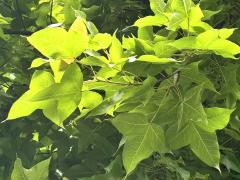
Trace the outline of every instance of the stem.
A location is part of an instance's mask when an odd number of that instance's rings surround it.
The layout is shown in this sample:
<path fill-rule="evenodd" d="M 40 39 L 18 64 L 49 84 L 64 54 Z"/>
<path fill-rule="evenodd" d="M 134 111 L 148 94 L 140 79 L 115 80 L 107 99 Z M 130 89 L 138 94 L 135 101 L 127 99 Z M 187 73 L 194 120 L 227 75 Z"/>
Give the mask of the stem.
<path fill-rule="evenodd" d="M 116 82 L 108 80 L 102 80 L 97 78 L 95 79 L 99 82 L 104 82 L 113 84 L 122 85 L 128 86 L 131 85 L 135 86 L 144 85 L 141 83 L 130 83 Z"/>

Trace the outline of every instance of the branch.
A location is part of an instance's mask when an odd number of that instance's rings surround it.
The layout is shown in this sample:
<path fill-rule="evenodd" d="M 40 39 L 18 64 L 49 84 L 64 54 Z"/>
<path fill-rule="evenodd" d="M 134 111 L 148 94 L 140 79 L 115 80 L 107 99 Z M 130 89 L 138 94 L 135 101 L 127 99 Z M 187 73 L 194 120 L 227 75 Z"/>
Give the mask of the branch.
<path fill-rule="evenodd" d="M 102 80 L 97 78 L 95 79 L 99 82 L 104 82 L 113 84 L 122 85 L 130 86 L 131 85 L 135 86 L 144 85 L 141 83 L 129 83 L 131 82 L 127 83 L 121 82 L 116 82 L 108 80 Z"/>

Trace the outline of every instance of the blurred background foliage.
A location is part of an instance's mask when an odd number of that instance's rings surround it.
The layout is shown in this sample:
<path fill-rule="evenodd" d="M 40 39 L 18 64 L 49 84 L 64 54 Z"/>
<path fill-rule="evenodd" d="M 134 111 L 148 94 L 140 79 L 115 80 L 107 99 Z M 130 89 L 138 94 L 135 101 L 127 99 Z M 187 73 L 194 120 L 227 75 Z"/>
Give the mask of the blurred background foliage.
<path fill-rule="evenodd" d="M 152 13 L 150 9 L 148 0 L 35 0 L 0 0 L 0 113 L 0 179 L 6 180 L 10 179 L 11 173 L 17 156 L 20 158 L 25 168 L 30 168 L 42 160 L 52 156 L 49 170 L 50 172 L 49 179 L 81 179 L 86 180 L 95 179 L 99 180 L 116 179 L 124 174 L 121 157 L 117 157 L 113 162 L 112 155 L 118 150 L 118 143 L 121 138 L 117 131 L 113 128 L 109 128 L 109 124 L 99 123 L 97 119 L 84 121 L 76 127 L 70 125 L 64 130 L 60 129 L 50 121 L 47 120 L 40 112 L 36 112 L 20 121 L 6 122 L 5 120 L 11 104 L 27 89 L 33 70 L 29 68 L 32 60 L 39 56 L 38 52 L 31 47 L 27 42 L 25 37 L 49 25 L 62 26 L 69 27 L 78 15 L 84 17 L 95 25 L 100 32 L 105 32 L 112 33 L 118 28 L 118 35 L 135 33 L 136 30 L 131 26 L 139 17 L 143 17 Z M 143 162 L 129 179 L 179 179 L 180 175 L 188 177 L 188 172 L 196 179 L 208 179 L 211 174 L 211 179 L 240 179 L 240 156 L 239 152 L 240 144 L 240 120 L 235 119 L 225 131 L 219 137 L 224 155 L 222 160 L 225 169 L 220 176 L 216 170 L 210 169 L 203 164 L 199 164 L 195 157 L 188 151 L 184 149 L 182 151 L 183 157 L 160 157 L 157 155 Z M 207 21 L 215 28 L 228 27 L 240 28 L 240 1 L 232 0 L 201 0 L 201 8 L 210 10 L 204 12 Z M 240 40 L 239 31 L 238 29 L 232 37 L 233 41 L 239 44 Z M 210 20 L 206 17 L 214 15 Z M 221 60 L 219 65 L 224 66 Z M 181 168 L 184 164 L 185 169 Z"/>

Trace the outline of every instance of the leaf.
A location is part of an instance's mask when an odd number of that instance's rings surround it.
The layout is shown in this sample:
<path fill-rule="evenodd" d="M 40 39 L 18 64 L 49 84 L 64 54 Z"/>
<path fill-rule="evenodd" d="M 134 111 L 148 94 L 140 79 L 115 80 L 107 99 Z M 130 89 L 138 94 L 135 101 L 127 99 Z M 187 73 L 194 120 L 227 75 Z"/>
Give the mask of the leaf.
<path fill-rule="evenodd" d="M 123 50 L 121 42 L 116 38 L 116 34 L 114 34 L 112 39 L 112 43 L 109 50 L 110 58 L 111 62 L 113 62 L 115 64 L 119 63 L 120 61 L 121 63 L 121 59 L 123 55 Z"/>
<path fill-rule="evenodd" d="M 171 42 L 167 41 L 159 41 L 161 42 L 157 42 L 154 46 L 154 51 L 157 57 L 164 58 L 168 58 L 172 56 L 177 50 L 177 49 L 169 44 Z"/>
<path fill-rule="evenodd" d="M 219 165 L 220 157 L 219 147 L 216 134 L 207 132 L 199 128 L 192 124 L 191 128 L 193 129 L 192 140 L 191 145 L 190 143 L 191 150 L 195 153 L 197 157 L 203 161 L 203 162 L 212 167 L 219 169 Z"/>
<path fill-rule="evenodd" d="M 69 98 L 73 100 L 76 100 L 76 102 L 80 101 L 79 98 L 81 95 L 81 91 L 83 79 L 81 71 L 78 66 L 77 64 L 71 64 L 66 70 L 61 80 L 61 83 L 57 83 L 50 86 L 42 90 L 37 93 L 31 98 L 30 97 L 30 101 L 37 101 L 52 100 L 50 99 L 56 100 L 60 100 L 63 98 Z"/>
<path fill-rule="evenodd" d="M 39 73 L 35 73 L 32 79 L 30 86 L 30 90 L 28 91 L 15 102 L 9 112 L 8 119 L 15 119 L 19 117 L 30 115 L 34 111 L 38 109 L 42 109 L 45 116 L 52 120 L 56 125 L 62 126 L 63 121 L 77 108 L 80 102 L 81 98 L 81 92 L 83 80 L 82 74 L 77 64 L 71 64 L 65 71 L 63 75 L 60 83 L 55 83 L 53 77 L 50 73 L 44 72 L 39 71 Z"/>
<path fill-rule="evenodd" d="M 145 26 L 147 27 L 139 28 L 138 31 L 138 37 L 139 39 L 148 40 L 152 41 L 154 37 L 153 36 L 153 27 L 149 26 Z"/>
<path fill-rule="evenodd" d="M 92 56 L 88 56 L 88 57 L 81 59 L 80 63 L 86 65 L 93 66 L 108 67 L 109 67 L 109 61 L 103 56 L 94 56 L 96 57 Z"/>
<path fill-rule="evenodd" d="M 167 29 L 170 30 L 176 31 L 184 20 L 187 18 L 180 13 L 176 11 L 173 11 L 175 12 L 169 14 L 168 17 L 169 21 Z"/>
<path fill-rule="evenodd" d="M 206 108 L 205 111 L 207 115 L 208 120 L 208 124 L 206 125 L 204 125 L 200 123 L 200 127 L 209 132 L 215 132 L 216 130 L 220 130 L 225 128 L 227 125 L 230 119 L 230 117 L 231 113 L 235 110 L 226 109 L 222 108 L 218 108 L 214 107 L 216 108 Z"/>
<path fill-rule="evenodd" d="M 174 150 L 185 146 L 190 145 L 192 150 L 198 157 L 200 159 L 208 165 L 212 167 L 219 168 L 220 155 L 218 143 L 216 135 L 215 130 L 222 128 L 226 125 L 227 117 L 230 118 L 227 114 L 221 122 L 219 122 L 217 117 L 220 116 L 220 118 L 224 110 L 220 109 L 216 110 L 215 108 L 211 108 L 206 110 L 207 114 L 207 117 L 201 106 L 201 115 L 199 110 L 195 109 L 193 105 L 200 100 L 195 99 L 192 94 L 196 93 L 197 88 L 194 88 L 188 92 L 187 95 L 189 94 L 192 99 L 187 98 L 191 101 L 185 103 L 187 109 L 183 108 L 179 111 L 185 113 L 177 116 L 182 117 L 184 124 L 180 126 L 173 121 L 169 128 L 167 129 L 166 136 L 167 142 L 170 148 Z M 166 112 L 171 114 L 175 113 L 173 110 Z M 209 118 L 205 119 L 198 118 L 201 116 L 204 118 Z M 200 114 L 195 116 L 198 112 Z"/>
<path fill-rule="evenodd" d="M 171 3 L 171 5 L 172 9 L 183 14 L 187 17 L 189 17 L 190 10 L 193 4 L 192 0 L 172 0 Z"/>
<path fill-rule="evenodd" d="M 92 49 L 96 51 L 103 49 L 107 49 L 110 45 L 112 41 L 112 38 L 110 34 L 104 33 L 99 33 L 97 34 L 90 40 L 89 45 L 89 49 Z"/>
<path fill-rule="evenodd" d="M 67 68 L 64 73 L 61 80 L 61 83 L 66 83 L 73 84 L 76 88 L 80 88 L 81 89 L 83 82 L 83 75 L 79 66 L 75 63 L 72 64 L 67 66 Z"/>
<path fill-rule="evenodd" d="M 73 23 L 70 28 L 69 31 L 70 32 L 76 32 L 83 35 L 85 37 L 89 36 L 88 35 L 87 28 L 83 19 L 79 17 L 73 22 Z"/>
<path fill-rule="evenodd" d="M 220 11 L 221 13 L 221 9 L 219 10 L 214 11 L 210 10 L 204 10 L 202 11 L 204 15 L 204 20 L 210 20 L 212 16 L 213 16 L 219 13 Z"/>
<path fill-rule="evenodd" d="M 81 5 L 80 0 L 63 0 L 64 5 L 63 9 L 64 17 L 64 23 L 67 24 L 72 24 L 70 23 L 74 22 L 75 18 L 76 18 L 75 11 L 79 9 L 80 9 Z"/>
<path fill-rule="evenodd" d="M 42 161 L 37 164 L 31 168 L 29 169 L 25 169 L 22 165 L 21 159 L 17 158 L 14 164 L 14 168 L 12 173 L 11 175 L 11 179 L 14 180 L 33 180 L 48 180 L 48 174 L 49 168 L 50 158 Z"/>
<path fill-rule="evenodd" d="M 40 180 L 46 180 L 50 179 L 48 177 L 50 158 L 45 160 L 44 160 L 35 165 L 30 169 L 28 170 L 27 168 L 26 173 L 29 178 L 29 180 L 33 179 Z"/>
<path fill-rule="evenodd" d="M 213 50 L 215 53 L 220 55 L 226 58 L 231 58 L 235 59 L 235 57 L 234 56 L 240 53 L 240 47 L 236 44 L 232 42 L 225 39 L 227 37 L 234 31 L 227 31 L 227 35 L 225 34 L 225 36 L 223 35 L 224 31 L 226 33 L 226 32 L 223 28 L 223 30 L 209 30 L 199 35 L 198 34 L 196 48 L 200 49 Z M 223 36 L 224 38 L 222 38 Z"/>
<path fill-rule="evenodd" d="M 228 40 L 224 39 L 220 37 L 221 31 L 222 30 L 218 30 L 212 29 L 214 30 L 209 30 L 205 32 L 200 34 L 196 37 L 185 37 L 175 41 L 176 42 L 171 43 L 171 45 L 179 49 L 194 49 L 207 50 L 214 51 L 216 55 L 217 54 L 227 58 L 237 59 L 234 56 L 240 53 L 240 47 L 236 44 Z M 226 36 L 222 35 L 225 39 L 229 34 L 229 30 Z"/>
<path fill-rule="evenodd" d="M 181 71 L 181 81 L 188 80 L 186 81 L 194 82 L 199 85 L 203 84 L 203 87 L 212 91 L 216 92 L 216 90 L 212 82 L 208 79 L 204 73 L 200 72 L 198 68 L 199 62 L 195 62 L 187 66 L 182 70 Z"/>
<path fill-rule="evenodd" d="M 192 36 L 188 37 L 184 37 L 175 41 L 170 44 L 171 45 L 176 48 L 180 50 L 185 49 L 194 49 L 196 48 L 196 44 L 197 42 L 196 37 L 191 37 Z"/>
<path fill-rule="evenodd" d="M 119 115 L 112 120 L 113 125 L 123 134 L 126 139 L 126 142 L 124 146 L 123 155 L 123 163 L 126 170 L 129 175 L 136 167 L 139 162 L 148 157 L 154 152 L 166 152 L 167 150 L 165 144 L 165 140 L 163 131 L 161 127 L 153 122 L 151 121 L 155 119 L 149 120 L 143 114 L 133 113 L 125 113 Z"/>
<path fill-rule="evenodd" d="M 219 37 L 223 39 L 227 39 L 233 34 L 236 29 L 231 29 L 223 28 L 219 30 Z"/>
<path fill-rule="evenodd" d="M 184 127 L 178 131 L 176 125 L 174 124 L 167 130 L 166 135 L 167 142 L 169 143 L 169 147 L 172 149 L 178 149 L 185 146 L 190 145 L 191 150 L 195 153 L 198 158 L 208 165 L 212 167 L 219 168 L 220 155 L 218 142 L 217 139 L 215 132 L 209 132 L 205 131 L 197 126 L 196 123 L 190 122 Z"/>
<path fill-rule="evenodd" d="M 138 19 L 134 24 L 134 26 L 138 26 L 136 27 L 141 28 L 148 26 L 161 26 L 165 25 L 168 21 L 168 19 L 164 16 L 157 15 L 155 16 L 147 16 L 143 18 Z"/>
<path fill-rule="evenodd" d="M 82 94 L 81 102 L 80 103 L 78 107 L 79 107 L 81 114 L 78 118 L 79 119 L 84 116 L 93 109 L 102 103 L 103 99 L 103 97 L 99 94 L 95 92 L 91 91 L 84 91 Z"/>
<path fill-rule="evenodd" d="M 135 51 L 137 55 L 153 54 L 154 53 L 153 48 L 152 42 L 151 44 L 149 41 L 147 41 L 140 39 L 135 38 L 134 41 L 135 39 L 135 47 L 134 51 Z"/>
<path fill-rule="evenodd" d="M 12 180 L 17 180 L 21 179 L 24 180 L 28 180 L 28 177 L 26 176 L 24 171 L 25 169 L 23 168 L 21 160 L 17 158 L 14 164 L 14 167 L 11 177 Z"/>
<path fill-rule="evenodd" d="M 102 96 L 99 94 L 95 92 L 91 91 L 84 91 L 82 97 L 81 102 L 81 106 L 88 109 L 91 109 L 95 107 L 100 104 L 103 100 Z"/>
<path fill-rule="evenodd" d="M 165 4 L 164 0 L 150 0 L 150 5 L 151 9 L 154 13 L 154 14 L 158 15 L 156 14 L 160 14 L 164 13 L 166 5 L 166 2 Z"/>
<path fill-rule="evenodd" d="M 71 58 L 73 59 L 77 57 L 87 48 L 88 44 L 88 38 L 86 35 L 72 31 L 68 32 L 62 28 L 57 27 L 55 28 L 49 28 L 49 27 L 42 30 L 38 31 L 27 38 L 27 39 L 31 44 L 32 45 L 45 56 L 49 58 L 58 59 L 66 59 Z"/>
<path fill-rule="evenodd" d="M 176 62 L 176 60 L 172 58 L 158 58 L 157 56 L 151 55 L 144 55 L 140 56 L 137 60 L 139 61 L 150 62 L 148 63 L 162 64 L 174 62 Z"/>
<path fill-rule="evenodd" d="M 227 153 L 226 156 L 225 154 L 221 160 L 221 163 L 225 165 L 224 166 L 228 169 L 228 171 L 232 170 L 236 172 L 240 173 L 240 163 L 237 157 L 236 157 L 234 153 L 229 153 L 231 152 Z"/>
<path fill-rule="evenodd" d="M 68 65 L 65 61 L 61 60 L 51 60 L 50 62 L 50 66 L 54 74 L 54 78 L 56 83 L 59 83 L 61 80 L 65 70 L 66 69 Z"/>
<path fill-rule="evenodd" d="M 172 1 L 168 1 L 168 6 L 171 8 L 167 11 L 170 11 L 165 15 L 167 15 L 169 20 L 168 29 L 171 30 L 175 30 L 180 27 L 182 23 L 186 22 L 187 26 L 187 28 L 186 29 L 183 25 L 182 28 L 185 29 L 189 30 L 190 24 L 190 20 L 194 19 L 189 17 L 192 11 L 191 12 L 191 7 L 195 4 L 191 1 L 193 0 L 170 0 Z"/>
<path fill-rule="evenodd" d="M 206 23 L 204 22 L 202 22 L 202 20 L 204 16 L 199 4 L 195 6 L 190 8 L 190 9 L 188 17 L 183 20 L 183 22 L 181 22 L 180 26 L 184 29 L 191 32 L 197 32 L 197 33 L 212 29 L 212 27 Z"/>
<path fill-rule="evenodd" d="M 25 93 L 15 102 L 13 104 L 8 114 L 7 120 L 12 120 L 21 117 L 30 115 L 33 112 L 37 109 L 39 108 L 43 108 L 47 106 L 48 106 L 48 102 L 42 102 L 32 103 L 27 100 L 35 94 L 33 93 L 36 93 L 42 90 L 43 89 L 48 87 L 54 84 L 54 80 L 52 74 L 48 72 L 42 71 L 35 71 L 35 73 L 33 75 L 30 85 L 30 90 Z"/>
<path fill-rule="evenodd" d="M 209 45 L 208 49 L 211 50 L 215 51 L 215 53 L 222 56 L 226 58 L 229 58 L 236 59 L 235 56 L 236 55 L 240 53 L 240 47 L 236 44 L 230 41 L 222 39 L 218 39 L 220 40 L 217 40 L 213 42 Z"/>
<path fill-rule="evenodd" d="M 193 132 L 190 126 L 190 124 L 187 124 L 179 130 L 178 129 L 177 124 L 173 124 L 167 129 L 166 134 L 166 138 L 168 146 L 173 150 L 176 150 L 188 145 L 191 144 L 192 138 L 192 134 Z"/>
<path fill-rule="evenodd" d="M 79 88 L 75 88 L 74 86 L 70 85 L 67 83 L 61 83 L 57 84 L 54 84 L 51 86 L 37 93 L 32 97 L 28 100 L 35 102 L 37 101 L 54 100 L 60 100 L 64 98 L 78 98 L 79 95 L 81 91 L 80 92 Z"/>
<path fill-rule="evenodd" d="M 164 124 L 168 124 L 173 122 L 177 124 L 178 128 L 178 130 L 181 130 L 187 124 L 190 122 L 201 122 L 205 124 L 208 122 L 206 113 L 205 112 L 201 102 L 201 94 L 202 88 L 201 86 L 197 86 L 192 88 L 187 91 L 182 95 L 180 91 L 178 94 L 173 96 L 168 96 L 164 102 L 164 104 L 160 109 L 158 114 L 159 122 L 159 123 Z"/>
<path fill-rule="evenodd" d="M 80 102 L 82 94 L 82 88 L 83 80 L 82 73 L 80 69 L 77 64 L 70 64 L 64 73 L 60 83 L 59 84 L 55 84 L 50 87 L 45 89 L 34 95 L 32 99 L 30 101 L 41 101 L 46 99 L 51 100 L 52 100 L 52 102 L 48 107 L 43 109 L 43 114 L 59 126 L 62 126 L 63 121 L 76 110 Z"/>
<path fill-rule="evenodd" d="M 91 35 L 95 35 L 99 32 L 97 28 L 91 21 L 87 21 L 86 24 L 87 27 L 89 32 L 90 32 Z"/>
<path fill-rule="evenodd" d="M 39 67 L 48 62 L 47 60 L 41 58 L 37 58 L 33 60 L 31 64 L 30 68 L 35 68 Z"/>

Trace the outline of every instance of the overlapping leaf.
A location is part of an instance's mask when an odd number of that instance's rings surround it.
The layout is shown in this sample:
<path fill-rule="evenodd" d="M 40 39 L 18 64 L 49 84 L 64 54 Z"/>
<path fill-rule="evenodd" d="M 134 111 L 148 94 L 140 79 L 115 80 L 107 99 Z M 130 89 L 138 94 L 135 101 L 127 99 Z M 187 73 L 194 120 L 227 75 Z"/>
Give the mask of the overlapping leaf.
<path fill-rule="evenodd" d="M 62 78 L 60 83 L 55 83 L 54 79 L 51 73 L 43 71 L 37 71 L 33 76 L 30 86 L 30 90 L 28 91 L 14 103 L 9 112 L 8 119 L 15 119 L 21 117 L 30 115 L 33 112 L 38 109 L 42 109 L 44 114 L 51 120 L 58 125 L 62 126 L 63 121 L 78 107 L 81 97 L 82 79 L 82 74 L 80 68 L 75 64 L 71 64 L 65 71 Z"/>
<path fill-rule="evenodd" d="M 70 31 L 68 32 L 64 29 L 59 27 L 53 28 L 48 27 L 35 33 L 29 37 L 27 38 L 30 43 L 45 56 L 49 58 L 56 59 L 73 59 L 80 55 L 87 47 L 88 45 L 88 36 L 85 35 L 81 33 L 79 33 L 75 31 Z"/>
<path fill-rule="evenodd" d="M 50 179 L 48 177 L 50 158 L 42 161 L 37 164 L 30 169 L 25 169 L 22 164 L 21 159 L 17 158 L 14 164 L 14 168 L 11 177 L 12 180 L 20 180 L 18 179 L 25 180 L 33 180 L 31 179 L 40 180 L 46 180 Z"/>
<path fill-rule="evenodd" d="M 124 166 L 128 174 L 132 172 L 136 167 L 139 162 L 148 157 L 154 152 L 166 152 L 167 150 L 165 143 L 165 139 L 164 134 L 162 128 L 153 121 L 155 117 L 152 119 L 148 119 L 144 114 L 132 113 L 124 113 L 126 114 L 121 114 L 112 120 L 112 122 L 121 133 L 125 136 L 126 140 L 123 153 L 123 160 Z"/>

